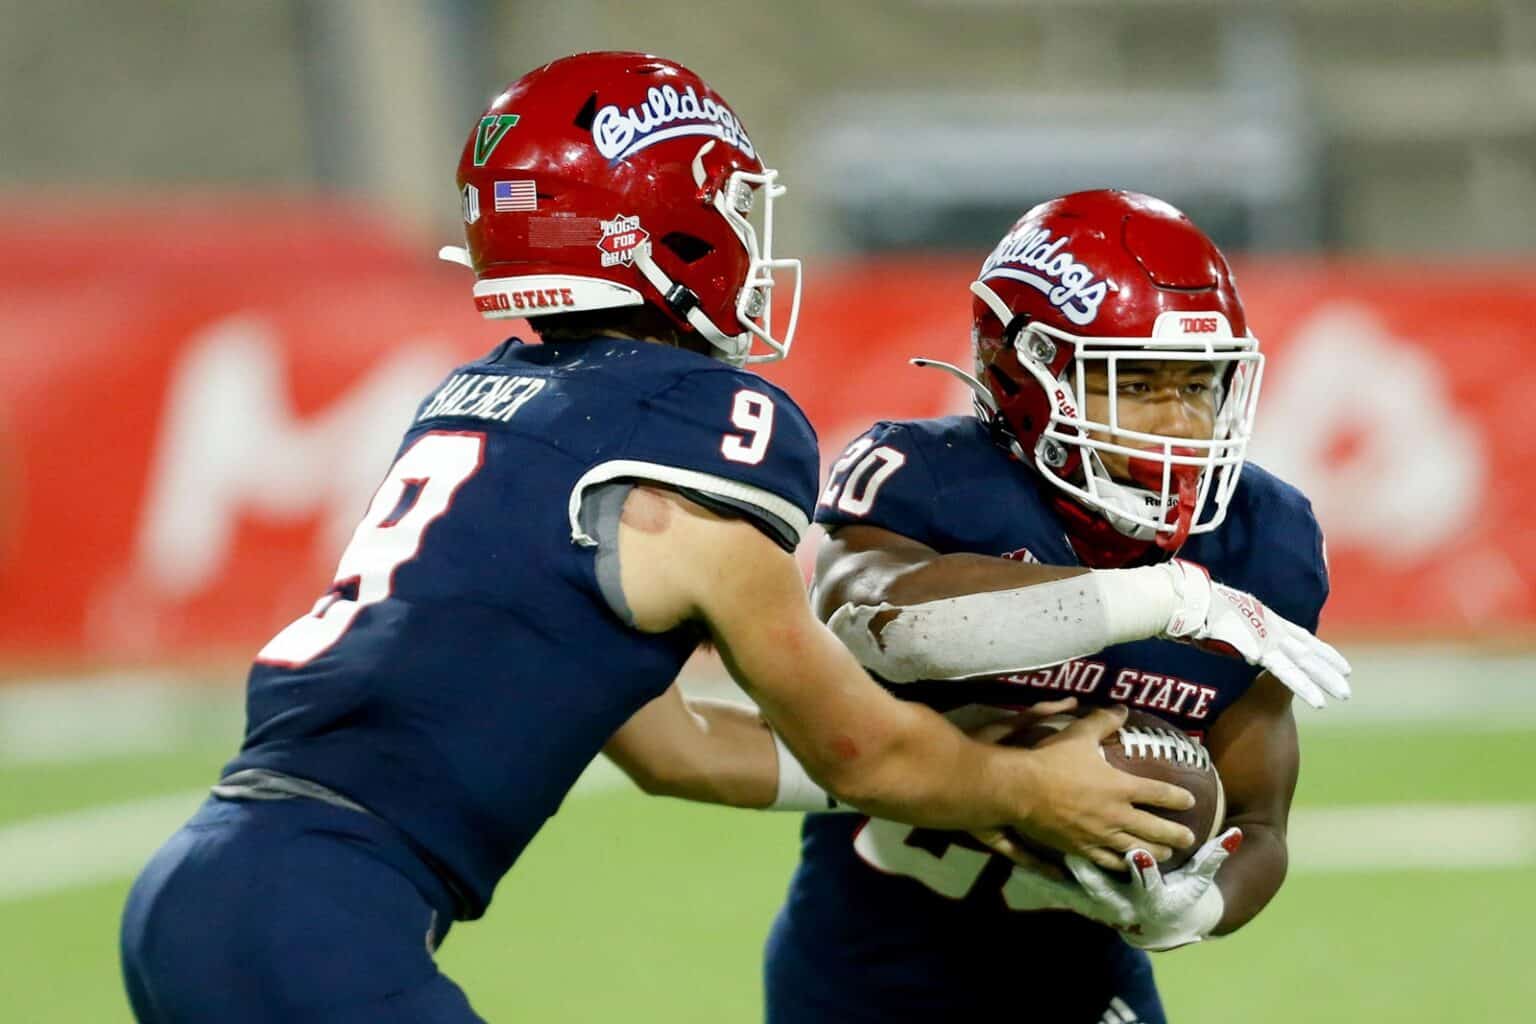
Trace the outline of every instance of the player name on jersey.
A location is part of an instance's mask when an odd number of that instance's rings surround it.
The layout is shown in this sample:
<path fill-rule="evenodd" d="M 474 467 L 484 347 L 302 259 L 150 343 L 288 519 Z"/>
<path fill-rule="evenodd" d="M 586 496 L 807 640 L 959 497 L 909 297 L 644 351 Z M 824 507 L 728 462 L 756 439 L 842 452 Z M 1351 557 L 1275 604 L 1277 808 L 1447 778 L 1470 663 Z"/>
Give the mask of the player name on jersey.
<path fill-rule="evenodd" d="M 432 398 L 417 417 L 418 422 L 437 417 L 465 416 L 506 422 L 543 389 L 547 381 L 541 378 L 495 374 L 478 374 L 460 373 L 452 376 Z"/>

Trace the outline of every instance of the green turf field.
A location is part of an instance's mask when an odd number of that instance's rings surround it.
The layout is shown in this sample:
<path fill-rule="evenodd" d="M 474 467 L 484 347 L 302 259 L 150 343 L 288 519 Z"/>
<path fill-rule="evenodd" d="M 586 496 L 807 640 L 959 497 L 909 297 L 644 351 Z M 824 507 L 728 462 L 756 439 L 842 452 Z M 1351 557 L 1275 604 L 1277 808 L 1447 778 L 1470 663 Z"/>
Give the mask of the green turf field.
<path fill-rule="evenodd" d="M 1527 717 L 1459 724 L 1446 736 L 1420 720 L 1305 730 L 1305 767 L 1297 820 L 1296 868 L 1277 902 L 1238 936 L 1160 957 L 1157 962 L 1172 1020 L 1180 1024 L 1392 1021 L 1397 1024 L 1526 1020 L 1536 1005 L 1536 974 L 1529 970 L 1536 896 L 1536 729 Z M 574 795 L 501 889 L 487 920 L 456 929 L 440 959 L 491 1021 L 724 1022 L 758 1019 L 760 945 L 795 855 L 795 821 L 787 816 L 724 811 L 644 797 L 622 786 L 598 784 Z M 43 753 L 0 762 L 0 1019 L 30 1024 L 127 1021 L 116 973 L 115 928 L 129 869 L 215 772 L 229 749 L 230 716 L 220 713 L 182 730 L 164 749 L 119 751 L 81 758 Z M 1388 868 L 1397 848 L 1407 864 Z"/>

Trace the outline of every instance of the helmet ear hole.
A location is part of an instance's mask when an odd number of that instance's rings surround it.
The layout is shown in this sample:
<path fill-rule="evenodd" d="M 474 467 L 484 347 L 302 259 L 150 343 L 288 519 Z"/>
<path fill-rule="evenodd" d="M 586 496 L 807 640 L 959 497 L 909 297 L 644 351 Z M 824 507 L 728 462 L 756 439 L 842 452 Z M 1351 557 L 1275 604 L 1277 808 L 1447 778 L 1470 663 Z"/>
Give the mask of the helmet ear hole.
<path fill-rule="evenodd" d="M 588 98 L 577 114 L 573 122 L 576 127 L 583 131 L 590 131 L 594 122 L 597 108 L 597 93 L 593 92 Z"/>
<path fill-rule="evenodd" d="M 661 243 L 686 264 L 693 264 L 714 252 L 714 247 L 708 242 L 696 236 L 680 232 L 671 232 L 662 237 Z"/>

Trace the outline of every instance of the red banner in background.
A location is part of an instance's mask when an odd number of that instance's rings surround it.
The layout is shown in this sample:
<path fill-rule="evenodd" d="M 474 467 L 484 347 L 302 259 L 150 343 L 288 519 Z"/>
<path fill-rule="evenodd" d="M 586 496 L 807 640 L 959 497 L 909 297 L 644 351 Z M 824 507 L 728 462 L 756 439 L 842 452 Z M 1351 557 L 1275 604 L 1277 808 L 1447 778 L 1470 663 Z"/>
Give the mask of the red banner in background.
<path fill-rule="evenodd" d="M 0 215 L 0 347 L 8 371 L 0 382 L 0 493 L 10 495 L 0 546 L 0 658 L 71 657 L 144 660 L 185 653 L 253 650 L 275 626 L 308 608 L 383 472 L 419 395 L 465 355 L 491 346 L 499 333 L 471 310 L 464 278 L 406 245 L 379 224 L 343 211 L 311 205 L 232 203 L 153 212 L 53 210 Z"/>
<path fill-rule="evenodd" d="M 144 660 L 212 653 L 247 654 L 310 604 L 323 587 L 416 402 L 453 364 L 486 351 L 506 330 L 474 314 L 465 271 L 434 264 L 378 224 L 334 208 L 236 203 L 175 212 L 5 211 L 0 217 L 0 348 L 7 372 L 0 381 L 0 665 L 47 660 Z M 1532 402 L 1536 270 L 1295 262 L 1246 264 L 1240 277 L 1250 316 L 1270 357 L 1253 457 L 1310 493 L 1329 537 L 1335 592 L 1325 619 L 1329 630 L 1416 637 L 1526 633 L 1536 624 L 1536 488 L 1525 468 L 1536 464 L 1536 402 Z M 820 431 L 825 461 L 875 419 L 937 415 L 969 409 L 966 389 L 942 374 L 907 365 L 916 354 L 967 364 L 970 261 L 948 257 L 812 267 L 793 358 L 766 373 L 796 395 Z"/>

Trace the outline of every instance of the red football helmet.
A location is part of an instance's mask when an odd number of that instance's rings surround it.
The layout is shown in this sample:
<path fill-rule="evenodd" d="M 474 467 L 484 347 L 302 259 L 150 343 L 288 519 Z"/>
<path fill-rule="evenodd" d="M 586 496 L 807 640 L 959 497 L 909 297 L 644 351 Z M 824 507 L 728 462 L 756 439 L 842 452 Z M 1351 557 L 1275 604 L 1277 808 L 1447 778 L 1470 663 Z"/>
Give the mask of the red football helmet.
<path fill-rule="evenodd" d="M 1207 236 L 1176 208 L 1150 196 L 1114 190 L 1074 193 L 1037 206 L 1022 216 L 985 261 L 973 291 L 973 344 L 982 401 L 1020 458 L 1033 464 L 1045 480 L 1104 517 L 1124 536 L 1176 551 L 1189 534 L 1214 530 L 1223 520 L 1241 471 L 1254 421 L 1263 363 L 1224 257 Z M 1218 390 L 1212 437 L 1198 439 L 1134 431 L 1119 426 L 1115 395 L 1118 362 L 1168 360 L 1216 364 Z M 1108 422 L 1094 422 L 1086 416 L 1085 367 L 1094 362 L 1105 369 L 1109 385 Z M 1099 453 L 1124 454 L 1133 483 L 1111 480 Z"/>
<path fill-rule="evenodd" d="M 772 254 L 773 203 L 784 191 L 774 170 L 765 169 L 745 129 L 727 104 L 697 75 L 673 61 L 639 53 L 601 52 L 568 56 L 529 73 L 507 87 L 486 109 L 464 147 L 457 176 L 469 247 L 445 247 L 439 255 L 476 270 L 476 306 L 487 318 L 515 318 L 649 304 L 708 341 L 722 359 L 737 365 L 783 358 L 791 346 L 800 299 L 800 261 Z M 775 271 L 794 275 L 788 325 L 781 339 L 773 334 L 771 315 Z M 770 353 L 752 355 L 754 339 L 762 341 Z M 754 202 L 760 206 L 760 229 L 751 219 Z"/>

